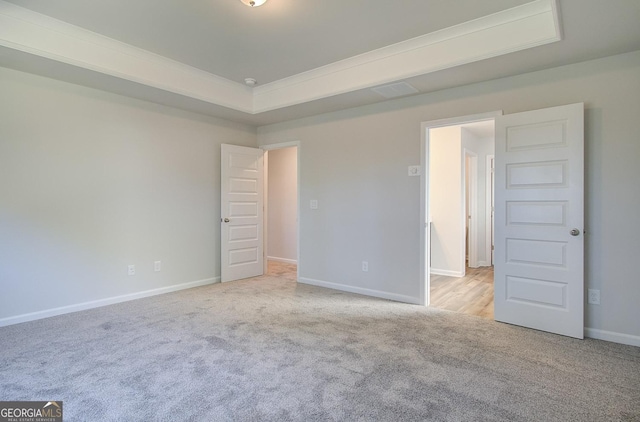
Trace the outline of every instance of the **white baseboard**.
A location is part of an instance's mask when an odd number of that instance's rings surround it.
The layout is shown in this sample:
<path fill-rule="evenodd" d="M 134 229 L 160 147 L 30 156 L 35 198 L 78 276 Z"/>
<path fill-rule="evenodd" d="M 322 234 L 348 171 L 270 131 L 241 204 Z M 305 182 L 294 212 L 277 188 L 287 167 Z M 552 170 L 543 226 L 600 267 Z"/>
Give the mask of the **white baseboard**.
<path fill-rule="evenodd" d="M 485 261 L 478 261 L 478 263 L 477 263 L 479 267 L 487 267 L 491 266 L 491 264 Z"/>
<path fill-rule="evenodd" d="M 289 264 L 297 265 L 297 260 L 284 258 L 277 257 L 267 256 L 267 260 L 269 260 L 286 263 Z"/>
<path fill-rule="evenodd" d="M 626 334 L 614 332 L 591 328 L 585 327 L 584 332 L 586 337 L 618 343 L 627 345 L 640 347 L 640 336 Z"/>
<path fill-rule="evenodd" d="M 92 301 L 39 311 L 0 319 L 0 327 L 46 318 L 59 315 L 81 311 L 133 300 L 177 291 L 202 286 L 220 282 L 220 277 L 215 277 L 207 279 L 175 285 L 134 293 Z"/>
<path fill-rule="evenodd" d="M 465 274 L 461 272 L 456 271 L 444 270 L 434 268 L 430 268 L 430 273 L 434 275 L 438 275 L 454 277 L 464 277 Z"/>
<path fill-rule="evenodd" d="M 337 283 L 330 282 L 308 278 L 300 277 L 298 280 L 299 283 L 307 284 L 337 290 L 385 299 L 412 304 L 420 304 L 419 298 L 387 292 L 353 286 Z"/>

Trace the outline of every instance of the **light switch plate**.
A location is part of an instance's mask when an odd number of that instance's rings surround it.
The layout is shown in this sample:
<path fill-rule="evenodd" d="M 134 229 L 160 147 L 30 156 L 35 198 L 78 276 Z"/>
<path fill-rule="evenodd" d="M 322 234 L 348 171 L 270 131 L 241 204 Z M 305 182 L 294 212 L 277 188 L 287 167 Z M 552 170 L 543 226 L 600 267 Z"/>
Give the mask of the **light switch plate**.
<path fill-rule="evenodd" d="M 310 200 L 310 209 L 318 209 L 318 200 Z"/>
<path fill-rule="evenodd" d="M 422 175 L 421 174 L 421 166 L 417 165 L 413 165 L 415 166 L 409 166 L 408 169 L 408 176 L 412 176 L 413 177 Z"/>

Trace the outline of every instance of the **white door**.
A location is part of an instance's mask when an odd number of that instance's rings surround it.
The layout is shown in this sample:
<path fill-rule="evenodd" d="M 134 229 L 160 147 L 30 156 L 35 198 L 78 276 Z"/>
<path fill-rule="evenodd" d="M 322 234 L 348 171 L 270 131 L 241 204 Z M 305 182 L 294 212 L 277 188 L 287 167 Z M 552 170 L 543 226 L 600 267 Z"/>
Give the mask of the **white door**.
<path fill-rule="evenodd" d="M 584 148 L 583 103 L 496 117 L 495 222 L 495 320 L 583 339 L 584 286 L 583 273 L 583 210 Z"/>
<path fill-rule="evenodd" d="M 224 282 L 262 275 L 263 271 L 263 153 L 261 149 L 222 144 L 221 153 L 221 280 Z"/>

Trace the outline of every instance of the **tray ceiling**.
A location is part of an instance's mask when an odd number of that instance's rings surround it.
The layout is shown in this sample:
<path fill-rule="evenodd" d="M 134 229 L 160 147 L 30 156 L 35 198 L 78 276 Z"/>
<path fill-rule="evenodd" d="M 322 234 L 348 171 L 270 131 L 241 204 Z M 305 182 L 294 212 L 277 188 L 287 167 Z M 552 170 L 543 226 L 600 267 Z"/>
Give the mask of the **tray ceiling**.
<path fill-rule="evenodd" d="M 324 1 L 272 0 L 260 8 L 249 8 L 236 0 L 151 0 L 91 2 L 84 0 L 0 0 L 0 65 L 18 69 L 238 121 L 258 125 L 384 100 L 369 88 L 403 80 L 411 83 L 419 93 L 627 51 L 640 48 L 639 1 L 602 2 L 598 0 L 493 0 L 489 2 L 435 0 L 408 0 L 401 3 L 382 0 Z M 600 34 L 588 34 L 586 26 L 595 20 L 613 26 Z M 241 84 L 245 77 L 257 78 L 259 84 L 254 89 Z M 481 76 L 473 69 L 486 69 Z"/>

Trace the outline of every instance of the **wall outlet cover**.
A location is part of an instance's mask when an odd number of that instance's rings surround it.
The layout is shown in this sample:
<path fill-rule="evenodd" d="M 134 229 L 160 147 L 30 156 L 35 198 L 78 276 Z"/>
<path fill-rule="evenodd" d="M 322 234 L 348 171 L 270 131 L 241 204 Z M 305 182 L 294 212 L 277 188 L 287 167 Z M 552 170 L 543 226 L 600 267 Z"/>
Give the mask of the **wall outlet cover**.
<path fill-rule="evenodd" d="M 414 177 L 422 175 L 421 174 L 421 166 L 417 165 L 413 165 L 415 166 L 409 166 L 408 169 L 408 176 Z"/>

